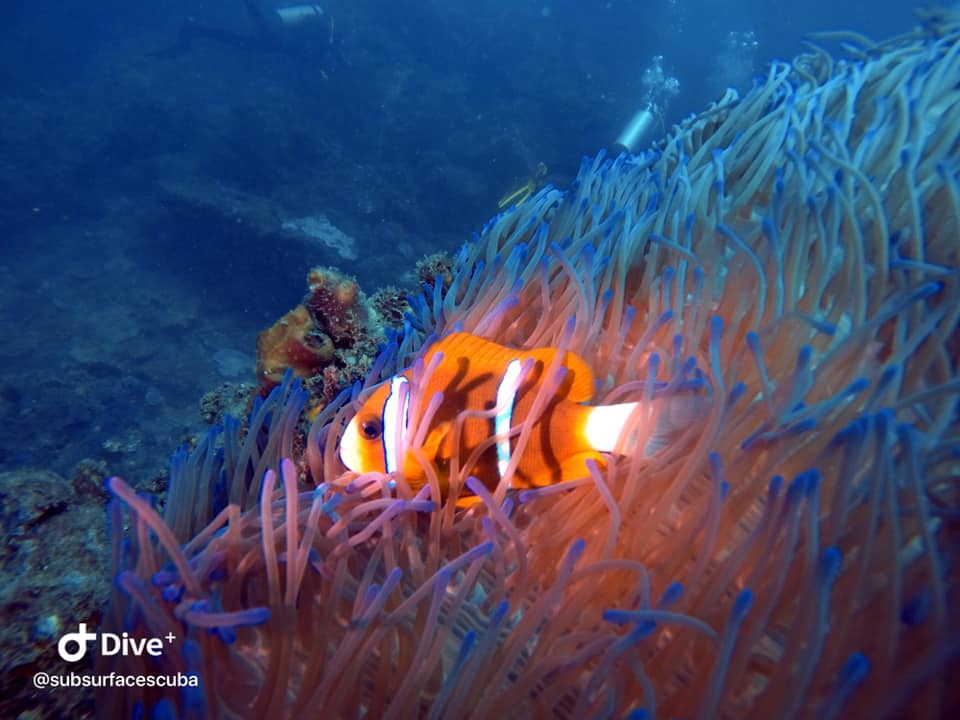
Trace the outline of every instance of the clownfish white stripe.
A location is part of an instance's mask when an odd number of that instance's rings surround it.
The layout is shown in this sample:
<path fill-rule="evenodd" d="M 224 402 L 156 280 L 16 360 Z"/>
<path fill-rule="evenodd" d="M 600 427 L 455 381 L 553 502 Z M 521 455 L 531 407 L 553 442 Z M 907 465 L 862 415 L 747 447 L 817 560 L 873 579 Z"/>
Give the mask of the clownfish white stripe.
<path fill-rule="evenodd" d="M 494 429 L 497 436 L 496 447 L 498 472 L 501 480 L 505 474 L 511 458 L 510 440 L 507 436 L 512 426 L 512 417 L 514 405 L 518 389 L 517 381 L 522 371 L 521 364 L 518 359 L 514 359 L 508 363 L 504 374 L 498 386 L 496 396 L 496 406 L 498 410 L 494 421 Z"/>
<path fill-rule="evenodd" d="M 404 386 L 409 383 L 405 377 L 398 375 L 391 379 L 389 393 L 384 403 L 382 414 L 382 439 L 385 469 L 388 474 L 396 471 L 400 468 L 397 454 L 397 447 L 405 448 L 406 444 L 409 421 L 409 391 L 404 392 Z M 401 392 L 403 393 L 402 416 L 398 407 Z"/>
<path fill-rule="evenodd" d="M 585 431 L 586 439 L 589 445 L 595 450 L 601 452 L 613 452 L 621 431 L 624 427 L 630 414 L 638 406 L 637 401 L 618 404 L 594 407 L 588 414 Z"/>

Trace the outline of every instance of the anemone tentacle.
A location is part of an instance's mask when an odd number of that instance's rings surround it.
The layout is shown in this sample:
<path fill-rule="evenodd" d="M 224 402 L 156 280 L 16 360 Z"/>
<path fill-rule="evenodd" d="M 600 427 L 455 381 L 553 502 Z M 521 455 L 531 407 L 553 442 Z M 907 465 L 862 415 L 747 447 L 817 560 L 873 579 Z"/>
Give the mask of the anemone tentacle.
<path fill-rule="evenodd" d="M 314 420 L 301 455 L 293 440 L 304 397 L 290 377 L 255 409 L 244 431 L 231 419 L 224 426 L 221 456 L 214 431 L 192 453 L 175 455 L 164 516 L 115 478 L 111 482 L 117 584 L 107 623 L 142 636 L 177 627 L 188 642 L 143 672 L 191 669 L 203 680 L 200 696 L 141 688 L 103 698 L 106 713 L 154 709 L 228 717 L 295 717 L 320 706 L 329 717 L 694 717 L 940 717 L 960 707 L 949 681 L 960 669 L 960 553 L 960 382 L 960 21 L 932 15 L 917 32 L 877 46 L 858 41 L 849 59 L 835 60 L 821 49 L 770 67 L 767 76 L 741 99 L 729 94 L 642 155 L 585 158 L 576 181 L 565 192 L 549 187 L 496 217 L 458 254 L 446 289 L 438 281 L 414 301 L 404 332 L 390 339 L 366 384 L 347 391 Z M 656 453 L 626 452 L 564 484 L 513 493 L 510 465 L 493 492 L 468 476 L 471 463 L 454 461 L 450 497 L 443 497 L 425 449 L 426 427 L 411 427 L 402 450 L 419 459 L 429 483 L 416 492 L 401 475 L 345 473 L 336 451 L 339 437 L 373 384 L 411 365 L 410 409 L 439 401 L 425 392 L 432 368 L 417 360 L 432 340 L 459 329 L 518 347 L 551 346 L 582 355 L 597 376 L 596 402 L 642 400 L 619 437 L 620 448 L 645 448 L 667 400 L 695 390 L 710 401 L 699 421 Z M 553 388 L 547 381 L 514 442 L 522 446 Z M 459 493 L 479 498 L 467 512 L 455 507 Z M 130 519 L 129 544 L 123 544 L 123 512 Z"/>

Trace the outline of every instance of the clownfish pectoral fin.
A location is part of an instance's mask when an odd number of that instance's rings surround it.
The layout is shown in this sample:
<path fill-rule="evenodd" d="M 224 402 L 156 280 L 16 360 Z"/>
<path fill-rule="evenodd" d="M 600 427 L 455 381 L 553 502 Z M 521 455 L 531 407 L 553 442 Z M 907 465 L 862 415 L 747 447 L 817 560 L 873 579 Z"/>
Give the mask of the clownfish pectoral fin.
<path fill-rule="evenodd" d="M 408 451 L 405 456 L 404 465 L 404 474 L 408 482 L 415 487 L 419 487 L 427 482 L 427 474 L 421 463 L 425 461 L 433 465 L 435 471 L 440 471 L 439 466 L 448 463 L 450 454 L 445 442 L 449 431 L 449 423 L 443 423 L 429 432 L 420 450 L 423 460 L 419 460 L 415 453 Z"/>
<path fill-rule="evenodd" d="M 568 481 L 588 477 L 590 474 L 585 462 L 590 459 L 594 460 L 601 469 L 606 468 L 606 461 L 601 453 L 593 451 L 586 451 L 571 456 L 564 459 L 561 464 L 561 481 Z"/>
<path fill-rule="evenodd" d="M 449 460 L 451 456 L 451 451 L 446 441 L 449 435 L 450 427 L 450 423 L 442 423 L 429 431 L 423 445 L 423 451 L 427 457 L 437 460 Z"/>
<path fill-rule="evenodd" d="M 606 462 L 602 454 L 594 451 L 585 451 L 568 456 L 560 462 L 559 473 L 553 472 L 546 472 L 533 476 L 529 483 L 531 487 L 544 487 L 561 482 L 565 482 L 589 477 L 589 471 L 586 465 L 587 459 L 592 459 L 602 468 L 606 466 Z"/>
<path fill-rule="evenodd" d="M 456 502 L 456 507 L 459 509 L 469 509 L 483 502 L 481 498 L 475 495 L 463 495 L 458 498 Z"/>

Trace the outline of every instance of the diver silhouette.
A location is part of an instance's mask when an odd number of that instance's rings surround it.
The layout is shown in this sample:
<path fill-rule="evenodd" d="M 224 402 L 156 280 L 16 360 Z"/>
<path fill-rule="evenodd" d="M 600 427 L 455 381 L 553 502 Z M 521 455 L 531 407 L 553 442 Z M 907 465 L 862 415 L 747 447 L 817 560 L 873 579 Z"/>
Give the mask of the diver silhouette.
<path fill-rule="evenodd" d="M 190 51 L 198 40 L 205 40 L 233 47 L 243 51 L 274 53 L 288 55 L 296 59 L 316 64 L 341 57 L 334 41 L 334 19 L 317 4 L 306 4 L 267 9 L 257 0 L 241 0 L 246 9 L 252 28 L 252 32 L 242 32 L 203 23 L 191 17 L 181 25 L 176 44 L 155 54 L 159 56 L 176 56 Z"/>

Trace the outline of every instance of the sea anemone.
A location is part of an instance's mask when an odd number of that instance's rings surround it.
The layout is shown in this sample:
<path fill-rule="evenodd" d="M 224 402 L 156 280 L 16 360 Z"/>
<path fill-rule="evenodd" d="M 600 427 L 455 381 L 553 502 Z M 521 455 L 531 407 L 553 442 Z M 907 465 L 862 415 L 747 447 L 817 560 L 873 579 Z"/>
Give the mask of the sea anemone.
<path fill-rule="evenodd" d="M 957 708 L 960 600 L 957 596 L 960 451 L 960 159 L 960 23 L 930 17 L 922 30 L 880 46 L 856 47 L 840 62 L 820 50 L 779 64 L 742 99 L 730 95 L 681 125 L 654 150 L 640 156 L 586 159 L 568 191 L 547 188 L 493 220 L 457 257 L 449 279 L 413 301 L 405 332 L 390 337 L 367 380 L 322 410 L 308 430 L 302 454 L 296 441 L 305 395 L 290 375 L 254 408 L 245 430 L 230 419 L 189 454 L 175 456 L 164 515 L 118 479 L 110 479 L 117 579 L 106 627 L 140 637 L 178 636 L 162 657 L 141 661 L 144 674 L 194 673 L 201 687 L 184 691 L 150 687 L 102 691 L 104 713 L 240 717 L 619 717 L 939 717 Z M 694 390 L 710 400 L 702 417 L 658 452 L 614 455 L 573 481 L 517 493 L 509 489 L 510 469 L 493 492 L 458 468 L 471 463 L 454 457 L 448 497 L 434 480 L 415 492 L 400 475 L 346 473 L 338 460 L 337 439 L 371 386 L 411 364 L 410 417 L 426 416 L 405 438 L 429 477 L 434 469 L 420 450 L 430 414 L 442 398 L 422 392 L 433 368 L 418 360 L 433 338 L 460 329 L 516 347 L 556 347 L 576 352 L 594 369 L 597 404 L 645 398 L 620 435 L 622 448 L 644 446 L 667 399 Z M 454 504 L 466 492 L 481 500 L 467 511 Z M 536 411 L 513 434 L 524 444 Z"/>

